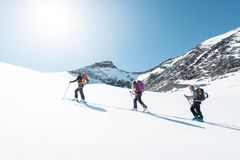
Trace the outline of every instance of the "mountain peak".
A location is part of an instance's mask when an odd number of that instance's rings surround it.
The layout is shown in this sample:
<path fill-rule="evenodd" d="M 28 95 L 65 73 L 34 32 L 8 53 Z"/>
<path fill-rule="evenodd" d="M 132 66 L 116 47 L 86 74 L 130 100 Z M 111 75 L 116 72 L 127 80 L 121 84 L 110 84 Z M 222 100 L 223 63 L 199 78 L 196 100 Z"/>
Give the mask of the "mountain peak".
<path fill-rule="evenodd" d="M 198 81 L 198 83 L 202 82 L 201 85 L 206 85 L 206 79 L 210 80 L 214 80 L 218 79 L 222 77 L 227 77 L 227 74 L 235 72 L 240 71 L 240 27 L 215 37 L 208 39 L 185 54 L 174 59 L 169 61 L 169 63 L 163 63 L 159 66 L 163 69 L 158 69 L 149 72 L 142 76 L 145 83 L 146 89 L 153 91 L 170 91 L 168 90 L 183 88 L 187 86 L 188 80 L 194 80 Z M 185 81 L 181 85 L 180 80 Z"/>
<path fill-rule="evenodd" d="M 206 40 L 200 44 L 205 47 L 209 47 L 214 45 L 220 42 L 224 39 L 229 37 L 239 32 L 240 32 L 240 27 L 238 28 L 237 28 L 225 33 L 211 38 Z"/>
<path fill-rule="evenodd" d="M 119 69 L 114 65 L 112 61 L 104 61 L 100 62 L 97 62 L 91 65 L 87 66 L 86 67 L 71 71 L 69 71 L 69 73 L 75 75 L 82 72 L 86 72 L 90 78 L 110 85 L 121 87 L 128 87 L 128 89 L 131 85 L 131 82 L 135 79 L 140 75 L 140 73 L 130 72 L 124 71 Z"/>
<path fill-rule="evenodd" d="M 96 62 L 95 64 L 91 65 L 91 67 L 95 67 L 108 68 L 117 68 L 113 63 L 112 61 L 104 61 L 100 62 Z"/>
<path fill-rule="evenodd" d="M 144 72 L 129 72 L 118 69 L 113 63 L 112 61 L 106 61 L 98 62 L 92 65 L 87 66 L 74 71 L 70 71 L 70 73 L 75 74 L 84 71 L 93 79 L 97 80 L 104 83 L 116 86 L 125 87 L 130 87 L 133 80 L 137 79 L 141 79 L 145 84 L 146 90 L 155 91 L 170 91 L 168 90 L 183 88 L 189 85 L 187 81 L 190 80 L 195 80 L 199 82 L 206 79 L 210 80 L 214 80 L 220 78 L 226 74 L 235 72 L 240 70 L 240 27 L 215 37 L 209 39 L 201 43 L 194 48 L 183 55 L 165 61 L 156 67 Z M 201 85 L 206 85 L 206 82 L 201 82 Z M 184 83 L 179 82 L 184 80 Z"/>

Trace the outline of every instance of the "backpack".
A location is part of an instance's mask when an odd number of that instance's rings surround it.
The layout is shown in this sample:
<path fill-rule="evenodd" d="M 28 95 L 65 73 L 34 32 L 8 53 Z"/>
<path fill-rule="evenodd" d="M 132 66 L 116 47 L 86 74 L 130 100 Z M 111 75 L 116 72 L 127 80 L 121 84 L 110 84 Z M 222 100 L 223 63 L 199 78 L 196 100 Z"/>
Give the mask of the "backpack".
<path fill-rule="evenodd" d="M 83 74 L 82 79 L 83 80 L 81 80 L 83 85 L 87 84 L 88 82 L 88 78 L 87 74 Z"/>
<path fill-rule="evenodd" d="M 139 90 L 139 91 L 144 92 L 144 85 L 142 81 L 141 80 L 137 80 L 136 83 L 136 85 Z"/>
<path fill-rule="evenodd" d="M 79 86 L 83 87 L 85 85 L 89 82 L 87 74 L 83 74 L 83 75 L 78 76 L 78 80 Z"/>
<path fill-rule="evenodd" d="M 203 101 L 207 98 L 208 98 L 208 94 L 201 88 L 197 88 L 196 90 L 197 98 L 198 100 Z"/>

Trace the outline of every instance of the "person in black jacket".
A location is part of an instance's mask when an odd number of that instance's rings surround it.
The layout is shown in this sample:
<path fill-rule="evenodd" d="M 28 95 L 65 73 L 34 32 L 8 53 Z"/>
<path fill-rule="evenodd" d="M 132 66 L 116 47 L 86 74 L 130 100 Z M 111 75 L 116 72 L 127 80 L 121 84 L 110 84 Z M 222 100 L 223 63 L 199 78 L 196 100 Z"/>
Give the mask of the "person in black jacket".
<path fill-rule="evenodd" d="M 189 101 L 192 100 L 190 101 L 194 101 L 193 102 L 190 109 L 194 117 L 193 120 L 203 121 L 203 117 L 202 113 L 200 109 L 201 101 L 199 98 L 198 92 L 197 91 L 193 85 L 190 85 L 189 88 L 192 93 L 192 95 L 190 96 L 184 95 Z"/>
<path fill-rule="evenodd" d="M 82 74 L 83 75 L 79 74 L 77 78 L 74 80 L 69 82 L 72 83 L 77 81 L 78 83 L 78 88 L 75 89 L 75 100 L 78 101 L 78 91 L 80 92 L 81 98 L 83 102 L 87 102 L 85 101 L 85 97 L 83 92 L 83 88 L 88 82 L 89 84 L 89 80 L 86 73 Z"/>

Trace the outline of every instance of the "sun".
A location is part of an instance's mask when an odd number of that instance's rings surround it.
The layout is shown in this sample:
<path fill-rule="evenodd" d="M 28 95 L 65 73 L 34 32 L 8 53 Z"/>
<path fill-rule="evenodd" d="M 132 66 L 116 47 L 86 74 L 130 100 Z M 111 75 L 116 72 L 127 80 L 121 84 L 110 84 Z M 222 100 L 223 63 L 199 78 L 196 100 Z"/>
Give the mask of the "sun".
<path fill-rule="evenodd" d="M 78 26 L 77 22 L 76 13 L 74 12 L 74 8 L 66 2 L 62 1 L 52 0 L 44 0 L 40 1 L 36 0 L 37 1 L 31 1 L 31 3 L 29 3 L 28 8 L 25 13 L 25 21 L 27 25 L 27 30 L 31 36 L 38 40 L 43 42 L 46 43 L 58 43 L 66 41 L 73 37 L 75 32 L 76 32 Z"/>

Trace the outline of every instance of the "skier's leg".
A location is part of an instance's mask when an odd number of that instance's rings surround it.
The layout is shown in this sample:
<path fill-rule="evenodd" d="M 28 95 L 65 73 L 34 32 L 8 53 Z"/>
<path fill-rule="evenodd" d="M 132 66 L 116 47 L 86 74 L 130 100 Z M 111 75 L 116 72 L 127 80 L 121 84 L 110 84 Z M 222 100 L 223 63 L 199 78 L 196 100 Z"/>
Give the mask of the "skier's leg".
<path fill-rule="evenodd" d="M 134 109 L 137 109 L 137 95 L 136 95 L 133 101 L 134 105 Z"/>
<path fill-rule="evenodd" d="M 78 98 L 78 94 L 79 88 L 78 88 L 76 89 L 75 90 L 75 98 L 77 99 Z"/>
<path fill-rule="evenodd" d="M 202 113 L 200 109 L 200 104 L 202 103 L 196 103 L 195 107 L 196 105 L 196 111 L 198 115 L 199 118 L 202 119 L 203 119 L 203 117 Z"/>
<path fill-rule="evenodd" d="M 147 107 L 143 102 L 141 98 L 141 95 L 138 95 L 138 101 L 142 106 L 143 108 L 147 108 Z"/>
<path fill-rule="evenodd" d="M 195 112 L 196 106 L 196 102 L 194 102 L 191 107 L 190 109 L 192 113 L 194 116 L 195 117 L 199 116 L 198 115 L 196 111 Z"/>
<path fill-rule="evenodd" d="M 83 100 L 85 100 L 85 97 L 83 91 L 83 87 L 80 87 L 79 89 L 82 101 Z"/>

